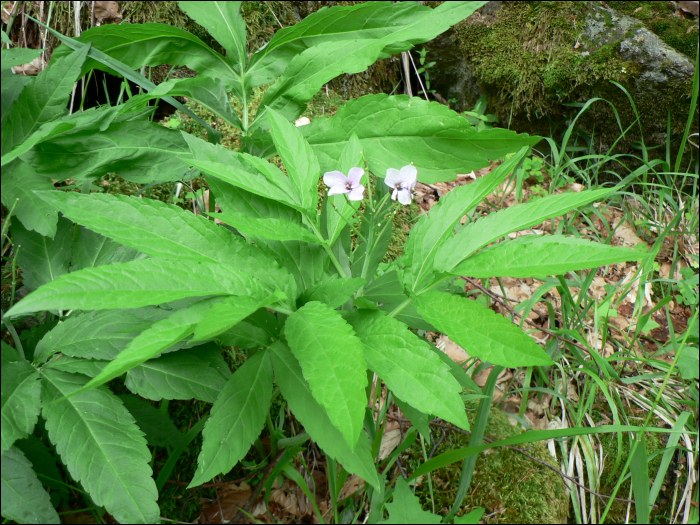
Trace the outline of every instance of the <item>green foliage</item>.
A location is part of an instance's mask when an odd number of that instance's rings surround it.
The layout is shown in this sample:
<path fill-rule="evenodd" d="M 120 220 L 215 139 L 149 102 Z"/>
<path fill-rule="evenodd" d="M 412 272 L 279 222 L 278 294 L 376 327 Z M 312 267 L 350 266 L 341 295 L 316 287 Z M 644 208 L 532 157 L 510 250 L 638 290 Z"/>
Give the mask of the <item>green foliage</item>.
<path fill-rule="evenodd" d="M 190 486 L 199 486 L 243 461 L 267 424 L 273 449 L 286 430 L 274 427 L 269 409 L 277 387 L 310 438 L 331 458 L 367 482 L 373 517 L 381 517 L 386 484 L 378 457 L 386 405 L 377 420 L 367 406 L 373 371 L 424 430 L 432 414 L 467 430 L 462 389 L 481 390 L 462 370 L 409 328 L 438 328 L 481 359 L 510 366 L 550 366 L 552 359 L 515 325 L 456 292 L 448 283 L 461 266 L 487 277 L 504 274 L 545 275 L 638 258 L 640 253 L 558 237 L 486 245 L 512 232 L 581 207 L 609 193 L 611 189 L 552 197 L 509 209 L 455 231 L 461 221 L 516 168 L 539 138 L 494 128 L 476 131 L 464 117 L 441 105 L 401 96 L 372 95 L 349 103 L 334 116 L 297 130 L 291 123 L 322 85 L 338 74 L 363 70 L 376 60 L 430 39 L 473 12 L 482 2 L 451 2 L 434 9 L 414 3 L 372 3 L 326 9 L 278 32 L 269 44 L 248 58 L 239 3 L 182 3 L 182 8 L 210 31 L 227 52 L 226 57 L 186 31 L 160 24 L 100 26 L 54 51 L 54 64 L 28 90 L 45 107 L 3 140 L 3 157 L 14 198 L 51 184 L 50 179 L 76 178 L 82 192 L 48 190 L 33 193 L 11 233 L 24 252 L 18 259 L 32 293 L 6 312 L 3 323 L 44 310 L 59 320 L 28 353 L 3 349 L 3 447 L 11 474 L 26 487 L 23 501 L 9 499 L 7 516 L 23 519 L 39 511 L 53 520 L 29 468 L 12 445 L 33 431 L 40 411 L 49 437 L 74 480 L 120 522 L 156 522 L 158 493 L 185 447 L 202 431 L 201 453 Z M 417 222 L 399 259 L 381 267 L 391 238 L 398 191 L 412 199 L 416 179 L 384 182 L 385 170 L 414 164 L 420 180 L 434 183 L 477 168 L 519 150 L 489 175 L 453 191 Z M 126 179 L 148 184 L 185 179 L 203 170 L 222 214 L 198 215 L 153 199 L 89 193 L 91 179 L 111 169 Z M 144 120 L 144 103 L 151 98 L 186 95 L 241 129 L 243 148 L 234 152 L 217 145 L 218 134 L 208 129 L 209 142 Z M 103 108 L 65 119 L 45 86 L 52 84 L 65 100 L 66 85 L 79 76 L 79 68 L 115 70 L 150 91 L 113 108 Z M 143 403 L 118 399 L 105 384 L 124 376 L 126 389 L 150 400 L 197 399 L 213 403 L 211 414 L 182 437 Z M 365 169 L 363 200 L 348 201 L 342 183 L 319 207 L 318 184 L 323 172 Z M 165 63 L 192 67 L 200 77 L 154 85 L 131 70 Z M 429 520 L 400 483 L 387 509 L 394 520 Z M 147 443 L 160 443 L 171 455 L 154 482 Z M 253 120 L 249 108 L 252 88 L 275 80 Z M 239 347 L 238 368 L 231 375 L 215 343 Z M 2 125 L 18 127 L 17 115 L 32 109 L 20 93 Z M 234 114 L 225 92 L 232 92 L 241 102 L 241 115 Z M 498 249 L 523 259 L 520 263 L 491 257 Z M 276 152 L 283 163 L 266 161 Z M 575 247 L 561 257 L 561 246 Z"/>

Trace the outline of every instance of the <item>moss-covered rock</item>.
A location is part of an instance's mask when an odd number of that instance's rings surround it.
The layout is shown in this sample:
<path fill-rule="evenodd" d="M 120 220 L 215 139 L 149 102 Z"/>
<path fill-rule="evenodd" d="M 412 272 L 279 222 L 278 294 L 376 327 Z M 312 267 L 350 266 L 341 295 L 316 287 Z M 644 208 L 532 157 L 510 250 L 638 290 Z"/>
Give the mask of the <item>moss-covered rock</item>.
<path fill-rule="evenodd" d="M 683 52 L 691 48 L 680 33 L 693 35 L 697 46 L 697 31 L 684 14 L 645 5 L 660 2 L 631 2 L 655 14 L 648 28 L 642 20 L 602 6 L 599 2 L 537 2 L 491 2 L 440 39 L 430 43 L 429 59 L 438 63 L 431 71 L 431 85 L 446 98 L 456 100 L 457 109 L 471 109 L 482 94 L 488 98 L 488 112 L 495 112 L 501 122 L 519 131 L 549 134 L 553 124 L 569 119 L 579 109 L 564 106 L 568 103 L 582 103 L 594 97 L 604 98 L 617 109 L 624 129 L 634 122 L 636 116 L 626 94 L 610 81 L 617 82 L 627 90 L 637 106 L 647 147 L 662 144 L 666 141 L 666 123 L 670 111 L 672 124 L 672 139 L 677 139 L 684 129 L 689 110 L 695 65 Z M 590 133 L 595 131 L 595 150 L 604 154 L 621 134 L 612 106 L 598 101 L 578 123 Z M 632 143 L 641 139 L 638 125 L 616 147 L 615 153 L 637 152 Z M 652 28 L 666 27 L 659 37 Z"/>
<path fill-rule="evenodd" d="M 458 515 L 462 515 L 480 507 L 486 509 L 482 523 L 566 523 L 569 509 L 569 497 L 561 477 L 552 470 L 511 449 L 498 448 L 479 455 L 469 490 Z M 436 513 L 445 515 L 453 504 L 461 475 L 462 461 L 432 471 L 433 495 Z M 522 433 L 521 428 L 511 425 L 506 414 L 493 406 L 487 423 L 486 436 L 495 441 Z M 459 433 L 448 433 L 433 455 L 468 446 L 470 436 Z M 522 446 L 530 455 L 556 466 L 557 462 L 552 457 L 544 443 L 536 443 Z M 424 509 L 432 510 L 428 479 L 423 477 L 421 484 L 416 487 L 415 493 L 420 499 Z M 408 471 L 412 471 L 424 461 L 420 445 L 414 444 L 407 452 Z M 474 410 L 470 410 L 467 415 L 473 425 L 475 415 Z"/>

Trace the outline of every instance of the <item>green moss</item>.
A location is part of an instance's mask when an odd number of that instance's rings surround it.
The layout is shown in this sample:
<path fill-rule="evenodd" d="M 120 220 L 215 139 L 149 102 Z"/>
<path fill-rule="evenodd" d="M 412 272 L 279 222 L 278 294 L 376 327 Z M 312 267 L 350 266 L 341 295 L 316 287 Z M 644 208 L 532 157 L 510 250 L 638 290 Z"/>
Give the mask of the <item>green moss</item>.
<path fill-rule="evenodd" d="M 494 112 L 501 122 L 509 122 L 511 129 L 542 135 L 552 135 L 552 125 L 572 118 L 578 110 L 563 105 L 568 102 L 580 104 L 595 97 L 603 99 L 609 103 L 598 102 L 577 122 L 577 126 L 593 136 L 592 144 L 595 152 L 604 153 L 622 134 L 617 119 L 619 114 L 622 129 L 629 127 L 638 118 L 626 94 L 610 81 L 618 82 L 630 93 L 636 105 L 640 119 L 617 144 L 613 153 L 640 154 L 634 145 L 643 139 L 648 146 L 663 145 L 666 140 L 666 122 L 670 111 L 672 126 L 672 151 L 678 151 L 677 140 L 684 130 L 692 89 L 692 78 L 668 76 L 662 89 L 654 91 L 648 89 L 648 82 L 640 82 L 641 66 L 637 62 L 622 59 L 621 44 L 627 37 L 635 45 L 639 43 L 633 36 L 642 26 L 638 23 L 620 23 L 617 31 L 608 31 L 605 26 L 610 15 L 607 10 L 595 10 L 591 2 L 505 2 L 493 19 L 471 17 L 455 26 L 456 36 L 467 61 L 472 65 L 481 93 L 487 97 L 490 111 Z M 664 155 L 664 147 L 650 151 L 650 159 Z M 465 106 L 470 107 L 477 102 L 466 96 Z M 609 166 L 626 174 L 625 166 Z M 625 158 L 632 168 L 638 167 L 632 159 Z M 644 131 L 644 137 L 639 134 L 640 126 Z M 593 19 L 591 29 L 587 21 Z M 607 34 L 605 41 L 600 34 Z"/>
<path fill-rule="evenodd" d="M 685 16 L 680 13 L 676 14 L 674 5 L 669 2 L 647 1 L 612 1 L 607 4 L 615 10 L 635 18 L 644 22 L 647 28 L 656 34 L 667 44 L 673 48 L 691 58 L 695 57 L 697 43 L 698 39 L 697 20 L 690 16 Z"/>
<path fill-rule="evenodd" d="M 486 508 L 484 523 L 566 523 L 569 509 L 569 499 L 560 476 L 553 471 L 517 452 L 506 448 L 499 448 L 479 456 L 469 491 L 458 514 L 462 515 L 478 507 Z M 461 475 L 462 461 L 436 470 L 432 474 L 435 510 L 438 514 L 445 515 L 453 503 Z M 490 413 L 486 431 L 487 438 L 497 440 L 522 433 L 520 429 L 511 425 L 506 414 L 494 407 Z M 434 455 L 468 446 L 469 436 L 451 432 L 442 442 Z M 544 444 L 536 443 L 523 446 L 529 454 L 556 465 Z M 409 472 L 424 461 L 420 445 L 415 445 L 407 450 Z M 427 479 L 424 478 L 415 491 L 425 509 L 432 509 Z M 468 413 L 469 419 L 473 423 L 475 416 L 473 403 Z"/>

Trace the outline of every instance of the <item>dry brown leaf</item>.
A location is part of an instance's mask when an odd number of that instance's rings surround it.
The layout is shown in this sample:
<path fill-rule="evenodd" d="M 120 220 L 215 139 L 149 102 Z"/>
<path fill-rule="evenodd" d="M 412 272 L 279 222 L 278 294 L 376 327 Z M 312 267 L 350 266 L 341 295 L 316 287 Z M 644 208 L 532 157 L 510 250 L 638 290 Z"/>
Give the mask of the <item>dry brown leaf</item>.
<path fill-rule="evenodd" d="M 119 9 L 119 3 L 115 1 L 96 1 L 94 4 L 94 14 L 97 26 L 108 24 L 113 24 L 120 23 L 123 18 Z"/>
<path fill-rule="evenodd" d="M 450 357 L 454 361 L 459 364 L 461 364 L 468 360 L 470 356 L 467 353 L 463 348 L 451 340 L 450 340 L 448 336 L 443 334 L 437 340 L 435 344 L 438 348 Z"/>
<path fill-rule="evenodd" d="M 233 519 L 233 518 L 246 503 L 252 495 L 251 487 L 245 481 L 238 485 L 234 484 L 227 484 L 222 486 L 217 489 L 218 498 L 212 501 L 207 499 L 200 500 L 203 508 L 199 519 L 200 523 L 226 523 Z"/>

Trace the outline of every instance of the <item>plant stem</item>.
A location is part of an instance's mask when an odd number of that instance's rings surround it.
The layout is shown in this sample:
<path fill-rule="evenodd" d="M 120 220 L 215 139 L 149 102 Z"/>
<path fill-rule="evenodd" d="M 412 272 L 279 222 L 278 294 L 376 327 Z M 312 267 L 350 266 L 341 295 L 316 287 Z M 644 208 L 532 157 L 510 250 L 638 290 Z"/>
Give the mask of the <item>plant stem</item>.
<path fill-rule="evenodd" d="M 344 275 L 351 278 L 343 268 L 328 244 L 327 240 L 322 236 L 319 230 L 315 224 L 307 217 L 307 221 L 313 232 L 322 243 L 321 244 L 326 252 L 329 256 L 340 276 Z"/>
<path fill-rule="evenodd" d="M 410 297 L 405 300 L 399 305 L 390 313 L 389 312 L 388 317 L 395 317 L 400 313 L 407 307 L 414 302 L 415 298 L 414 297 Z"/>
<path fill-rule="evenodd" d="M 279 305 L 275 304 L 276 305 L 268 305 L 265 307 L 276 312 L 281 313 L 288 316 L 294 313 L 293 311 Z"/>

